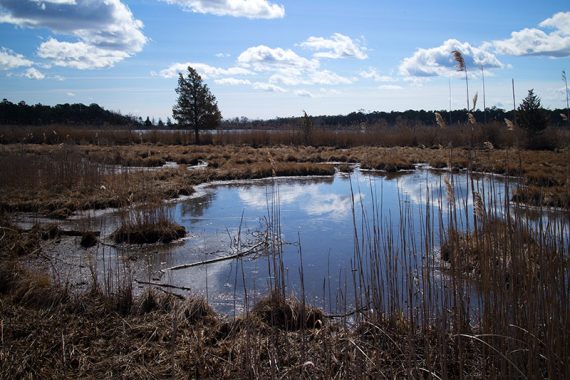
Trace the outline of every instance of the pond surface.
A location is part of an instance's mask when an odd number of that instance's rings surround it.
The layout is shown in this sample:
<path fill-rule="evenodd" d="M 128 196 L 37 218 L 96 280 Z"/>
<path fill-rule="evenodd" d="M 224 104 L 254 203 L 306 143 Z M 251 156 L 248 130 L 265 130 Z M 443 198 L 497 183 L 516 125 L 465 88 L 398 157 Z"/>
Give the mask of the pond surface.
<path fill-rule="evenodd" d="M 382 251 L 376 265 L 391 268 L 384 273 L 411 271 L 418 282 L 429 260 L 438 260 L 437 251 L 446 231 L 450 217 L 455 217 L 458 228 L 467 229 L 473 224 L 473 203 L 472 188 L 481 195 L 483 207 L 500 216 L 510 192 L 517 185 L 511 180 L 494 176 L 475 176 L 472 181 L 465 175 L 421 169 L 391 176 L 355 169 L 351 174 L 339 173 L 331 177 L 283 178 L 202 185 L 192 198 L 166 205 L 173 220 L 185 227 L 189 236 L 181 242 L 162 247 L 99 248 L 94 254 L 99 260 L 99 271 L 113 267 L 118 256 L 137 267 L 136 280 L 191 288 L 192 292 L 204 295 L 215 309 L 226 314 L 243 312 L 245 303 L 251 305 L 267 292 L 270 284 L 274 280 L 271 257 L 260 251 L 243 257 L 177 270 L 165 270 L 170 267 L 224 257 L 261 244 L 269 223 L 278 216 L 283 251 L 282 259 L 288 294 L 300 297 L 304 292 L 307 302 L 333 313 L 349 310 L 354 306 L 355 286 L 362 290 L 355 279 L 355 272 L 373 264 L 370 253 Z M 118 220 L 115 215 L 102 215 L 90 221 L 100 226 L 103 235 L 108 234 L 117 226 Z M 405 288 L 401 274 L 394 274 L 394 282 Z M 542 215 L 528 217 L 536 222 Z M 436 277 L 442 273 L 431 273 Z"/>

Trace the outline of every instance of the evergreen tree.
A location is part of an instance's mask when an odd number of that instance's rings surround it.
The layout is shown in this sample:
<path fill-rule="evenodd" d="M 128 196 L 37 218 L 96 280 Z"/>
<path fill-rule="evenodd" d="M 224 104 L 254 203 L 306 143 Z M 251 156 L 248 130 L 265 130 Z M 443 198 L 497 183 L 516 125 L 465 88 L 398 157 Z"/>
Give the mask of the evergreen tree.
<path fill-rule="evenodd" d="M 195 69 L 189 66 L 187 74 L 185 78 L 180 72 L 176 92 L 178 96 L 176 105 L 173 108 L 173 116 L 181 127 L 188 127 L 193 129 L 195 134 L 195 142 L 199 145 L 199 131 L 205 129 L 212 129 L 217 127 L 221 120 L 221 114 L 218 108 L 216 99 Z"/>
<path fill-rule="evenodd" d="M 519 126 L 526 131 L 531 138 L 538 134 L 548 126 L 548 119 L 543 107 L 542 109 L 540 98 L 535 94 L 533 89 L 530 89 L 526 97 L 519 106 L 517 110 L 517 117 Z"/>

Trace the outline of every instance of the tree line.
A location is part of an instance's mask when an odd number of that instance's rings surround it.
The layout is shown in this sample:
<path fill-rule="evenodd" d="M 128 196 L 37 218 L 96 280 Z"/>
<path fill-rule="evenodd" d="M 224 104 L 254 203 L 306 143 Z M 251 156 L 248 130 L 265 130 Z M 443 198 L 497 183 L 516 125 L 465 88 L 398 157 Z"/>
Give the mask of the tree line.
<path fill-rule="evenodd" d="M 325 115 L 311 116 L 315 127 L 326 129 L 354 129 L 378 126 L 383 127 L 414 126 L 436 126 L 435 112 L 440 113 L 448 126 L 459 125 L 465 125 L 467 121 L 467 111 L 463 109 L 450 111 L 444 110 L 437 111 L 415 110 L 385 112 L 381 111 L 366 111 L 360 110 L 344 115 Z M 285 117 L 266 120 L 253 120 L 243 117 L 223 120 L 221 127 L 227 129 L 286 129 L 290 127 L 300 127 L 303 123 L 303 115 L 293 117 Z M 498 122 L 503 123 L 505 118 L 513 120 L 513 111 L 492 107 L 485 110 L 471 111 L 478 123 L 491 122 Z M 562 116 L 567 110 L 564 109 L 542 109 L 551 126 L 563 126 L 568 124 Z"/>
<path fill-rule="evenodd" d="M 0 125 L 42 125 L 57 124 L 83 126 L 83 125 L 96 126 L 138 126 L 142 125 L 142 119 L 129 115 L 123 115 L 117 112 L 107 110 L 94 103 L 89 105 L 79 104 L 60 104 L 53 106 L 39 104 L 29 105 L 22 101 L 18 103 L 13 103 L 4 98 L 0 105 Z"/>

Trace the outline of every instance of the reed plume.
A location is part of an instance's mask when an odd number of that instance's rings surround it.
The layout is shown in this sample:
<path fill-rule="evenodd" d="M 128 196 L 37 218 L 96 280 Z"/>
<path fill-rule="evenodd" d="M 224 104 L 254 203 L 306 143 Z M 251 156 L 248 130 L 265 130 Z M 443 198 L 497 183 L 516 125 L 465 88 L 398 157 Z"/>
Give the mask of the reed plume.
<path fill-rule="evenodd" d="M 475 110 L 478 99 L 478 94 L 477 91 L 473 98 L 473 106 L 471 110 L 473 111 Z"/>
<path fill-rule="evenodd" d="M 444 178 L 444 183 L 446 187 L 447 198 L 448 202 L 450 205 L 455 203 L 455 195 L 453 186 L 448 176 L 446 175 Z"/>
<path fill-rule="evenodd" d="M 455 50 L 451 52 L 452 55 L 454 60 L 456 61 L 457 65 L 456 67 L 457 71 L 464 71 L 465 73 L 466 86 L 467 100 L 467 110 L 470 110 L 469 103 L 469 94 L 468 81 L 467 66 L 466 66 L 464 58 L 462 54 L 459 50 Z"/>
<path fill-rule="evenodd" d="M 479 192 L 475 192 L 473 193 L 474 201 L 474 214 L 480 218 L 483 218 L 485 211 L 484 205 L 482 199 L 482 198 Z"/>
<path fill-rule="evenodd" d="M 436 122 L 439 127 L 439 128 L 444 129 L 446 126 L 445 122 L 443 118 L 439 112 L 435 112 Z"/>
<path fill-rule="evenodd" d="M 455 50 L 450 53 L 453 55 L 453 59 L 457 62 L 457 71 L 465 71 L 466 68 L 464 59 L 461 52 L 457 50 Z"/>
<path fill-rule="evenodd" d="M 477 123 L 475 118 L 473 114 L 472 113 L 468 113 L 468 120 L 469 124 L 474 125 Z"/>
<path fill-rule="evenodd" d="M 515 130 L 514 129 L 514 125 L 513 122 L 506 118 L 504 120 L 508 130 L 511 131 Z"/>

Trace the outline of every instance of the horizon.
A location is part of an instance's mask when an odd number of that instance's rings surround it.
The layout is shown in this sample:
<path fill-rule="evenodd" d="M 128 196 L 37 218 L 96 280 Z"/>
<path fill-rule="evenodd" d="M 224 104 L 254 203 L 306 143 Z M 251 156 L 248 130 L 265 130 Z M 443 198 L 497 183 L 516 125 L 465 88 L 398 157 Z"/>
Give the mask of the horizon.
<path fill-rule="evenodd" d="M 407 6 L 374 1 L 362 1 L 357 5 L 336 1 L 313 1 L 309 4 L 282 0 L 216 1 L 199 0 L 99 1 L 75 0 L 0 0 L 0 75 L 4 97 L 16 103 L 22 100 L 29 104 L 95 103 L 106 109 L 121 113 L 166 120 L 176 100 L 177 74 L 189 65 L 195 67 L 216 97 L 224 120 L 240 117 L 259 120 L 302 116 L 303 109 L 312 115 L 346 115 L 352 112 L 384 112 L 414 110 L 450 110 L 466 109 L 465 74 L 456 70 L 451 51 L 460 50 L 464 55 L 469 75 L 469 101 L 478 92 L 478 109 L 483 109 L 482 67 L 485 73 L 485 106 L 510 110 L 513 106 L 511 80 L 515 81 L 516 105 L 534 88 L 546 109 L 566 109 L 566 97 L 562 72 L 570 67 L 570 8 L 566 1 L 538 2 L 481 2 L 476 9 L 444 0 L 434 7 L 416 0 Z"/>

